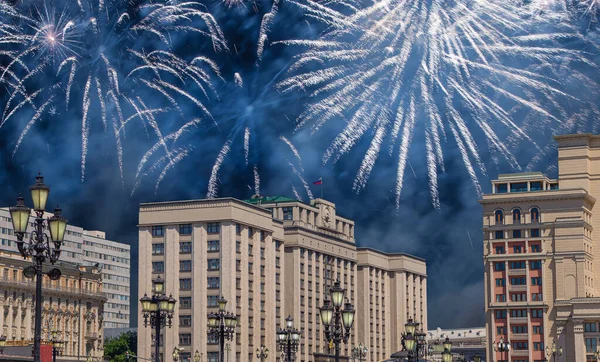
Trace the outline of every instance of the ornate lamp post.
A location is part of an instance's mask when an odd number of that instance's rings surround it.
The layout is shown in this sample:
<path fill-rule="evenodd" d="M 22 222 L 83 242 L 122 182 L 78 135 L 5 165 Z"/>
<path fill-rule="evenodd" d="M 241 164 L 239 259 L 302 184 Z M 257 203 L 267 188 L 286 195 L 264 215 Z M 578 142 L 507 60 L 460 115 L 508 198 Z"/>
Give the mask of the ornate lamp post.
<path fill-rule="evenodd" d="M 68 220 L 61 217 L 61 209 L 57 207 L 54 212 L 54 216 L 48 219 L 43 218 L 50 188 L 43 183 L 43 177 L 38 174 L 35 185 L 30 187 L 35 213 L 34 227 L 26 244 L 24 239 L 29 221 L 31 211 L 25 204 L 22 196 L 17 197 L 17 205 L 9 209 L 11 215 L 14 232 L 17 238 L 17 247 L 21 255 L 25 258 L 31 258 L 34 263 L 33 267 L 35 272 L 36 280 L 35 326 L 33 356 L 35 362 L 41 362 L 40 350 L 41 344 L 42 320 L 42 266 L 47 259 L 54 265 L 59 258 Z M 54 269 L 52 279 L 55 280 L 61 277 L 59 269 Z M 50 234 L 46 233 L 46 228 Z"/>
<path fill-rule="evenodd" d="M 256 354 L 257 358 L 261 360 L 261 362 L 262 362 L 268 357 L 269 349 L 267 348 L 263 345 L 261 345 L 259 349 L 258 347 L 256 350 Z"/>
<path fill-rule="evenodd" d="M 451 351 L 452 347 L 452 343 L 450 341 L 448 337 L 447 336 L 444 342 L 443 341 L 443 346 L 444 350 L 442 353 L 442 361 L 445 362 L 452 362 L 452 355 Z"/>
<path fill-rule="evenodd" d="M 218 313 L 208 313 L 208 335 L 219 339 L 220 362 L 224 362 L 224 352 L 225 340 L 233 340 L 234 333 L 238 321 L 236 315 L 225 311 L 227 300 L 222 297 L 218 300 L 219 308 Z"/>
<path fill-rule="evenodd" d="M 505 359 L 504 358 L 504 352 L 507 352 L 507 354 L 510 350 L 510 342 L 504 342 L 504 340 L 502 336 L 497 344 L 496 345 L 495 343 L 493 348 L 495 352 L 498 351 L 501 353 L 501 358 Z"/>
<path fill-rule="evenodd" d="M 480 358 L 479 354 L 476 353 L 474 357 L 472 358 L 474 358 L 474 362 L 481 362 L 481 356 Z"/>
<path fill-rule="evenodd" d="M 556 361 L 556 356 L 561 356 L 563 352 L 563 348 L 561 347 L 556 347 L 555 341 L 553 341 L 552 346 L 546 346 L 546 354 L 548 357 L 548 358 L 552 357 L 553 361 L 554 362 Z"/>
<path fill-rule="evenodd" d="M 56 330 L 52 330 L 51 335 L 52 333 L 52 340 L 51 338 L 52 348 L 52 356 L 53 362 L 56 362 L 56 359 L 59 354 L 62 354 L 62 349 L 63 341 L 62 341 L 58 339 L 58 331 Z"/>
<path fill-rule="evenodd" d="M 402 333 L 401 342 L 404 348 L 408 354 L 408 360 L 412 361 L 415 354 L 415 350 L 418 346 L 418 341 L 415 335 L 415 331 L 419 324 L 418 322 L 414 322 L 410 317 L 405 325 L 405 332 Z M 418 349 L 416 353 L 418 359 Z"/>
<path fill-rule="evenodd" d="M 277 341 L 281 352 L 284 357 L 284 362 L 292 362 L 295 358 L 295 354 L 297 351 L 300 338 L 300 332 L 293 327 L 293 319 L 290 315 L 286 319 L 286 329 L 279 329 L 277 333 Z"/>
<path fill-rule="evenodd" d="M 347 300 L 345 304 L 343 302 L 345 295 L 345 289 L 341 288 L 339 280 L 338 279 L 330 290 L 331 304 L 329 300 L 325 299 L 324 305 L 320 309 L 321 322 L 323 323 L 327 340 L 332 341 L 335 347 L 335 361 L 340 362 L 340 343 L 347 343 L 350 336 L 350 330 L 353 324 L 355 311 L 353 305 Z M 342 304 L 345 307 L 342 309 Z"/>
<path fill-rule="evenodd" d="M 194 362 L 200 362 L 201 360 L 202 354 L 197 350 L 196 349 L 194 356 Z"/>
<path fill-rule="evenodd" d="M 357 360 L 355 359 L 358 358 L 359 362 L 362 362 L 363 358 L 367 358 L 368 349 L 367 347 L 362 345 L 362 343 L 360 343 L 360 344 L 352 349 L 352 354 L 353 360 Z"/>
<path fill-rule="evenodd" d="M 164 281 L 159 277 L 153 280 L 153 294 L 151 298 L 145 294 L 140 300 L 141 303 L 145 328 L 149 325 L 151 328 L 155 328 L 155 335 L 154 339 L 155 345 L 155 350 L 154 357 L 156 362 L 160 362 L 160 332 L 162 327 L 172 326 L 172 321 L 176 300 L 171 296 L 168 298 L 164 292 Z"/>
<path fill-rule="evenodd" d="M 417 343 L 417 361 L 419 357 L 426 357 L 428 353 L 427 346 L 426 338 L 426 334 L 422 329 L 419 331 L 415 332 L 415 335 Z"/>
<path fill-rule="evenodd" d="M 183 349 L 182 349 L 178 347 L 174 347 L 172 354 L 173 360 L 174 362 L 178 362 L 179 361 L 180 353 Z"/>
<path fill-rule="evenodd" d="M 6 336 L 0 336 L 0 354 L 3 354 L 6 343 Z"/>

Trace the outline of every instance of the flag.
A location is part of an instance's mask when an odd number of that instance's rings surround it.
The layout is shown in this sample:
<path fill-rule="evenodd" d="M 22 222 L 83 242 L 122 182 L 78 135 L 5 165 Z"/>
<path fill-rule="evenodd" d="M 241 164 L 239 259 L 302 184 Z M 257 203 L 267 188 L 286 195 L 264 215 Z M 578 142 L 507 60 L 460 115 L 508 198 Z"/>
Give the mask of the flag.
<path fill-rule="evenodd" d="M 312 183 L 315 185 L 322 185 L 322 178 L 320 178 Z"/>

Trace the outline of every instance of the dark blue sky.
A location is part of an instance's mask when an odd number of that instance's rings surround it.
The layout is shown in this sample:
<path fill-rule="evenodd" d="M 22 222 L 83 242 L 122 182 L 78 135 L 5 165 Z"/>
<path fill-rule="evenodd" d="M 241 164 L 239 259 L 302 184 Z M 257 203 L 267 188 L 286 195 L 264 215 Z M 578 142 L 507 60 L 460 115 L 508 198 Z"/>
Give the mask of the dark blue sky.
<path fill-rule="evenodd" d="M 137 277 L 137 215 L 139 202 L 204 198 L 214 161 L 224 143 L 231 139 L 231 149 L 219 173 L 219 196 L 250 198 L 254 187 L 253 166 L 259 167 L 262 195 L 293 195 L 292 184 L 307 202 L 307 196 L 287 161 L 294 163 L 294 155 L 278 137 L 287 136 L 301 153 L 305 179 L 310 183 L 323 176 L 324 197 L 337 204 L 337 213 L 356 221 L 356 244 L 388 251 L 406 252 L 428 259 L 429 328 L 478 327 L 484 324 L 481 212 L 476 191 L 463 165 L 459 151 L 451 141 L 444 141 L 445 172 L 439 174 L 440 209 L 432 208 L 424 156 L 418 147 L 411 151 L 400 206 L 396 207 L 394 191 L 397 159 L 383 151 L 365 189 L 358 195 L 352 188 L 354 177 L 369 143 L 363 140 L 336 164 L 323 166 L 321 157 L 344 122 L 340 120 L 323 131 L 311 136 L 309 130 L 294 131 L 296 118 L 310 101 L 303 93 L 281 94 L 273 89 L 274 81 L 279 80 L 299 50 L 270 42 L 284 39 L 315 38 L 325 29 L 323 25 L 306 19 L 298 8 L 283 2 L 272 28 L 265 56 L 259 63 L 255 56 L 261 18 L 271 7 L 271 2 L 264 0 L 229 9 L 219 2 L 205 3 L 222 29 L 230 51 L 214 55 L 210 44 L 200 38 L 189 36 L 173 37 L 173 50 L 185 59 L 206 52 L 219 64 L 223 80 L 216 82 L 216 96 L 206 103 L 216 122 L 204 121 L 185 135 L 185 143 L 191 146 L 189 155 L 168 172 L 155 193 L 155 185 L 159 172 L 149 174 L 131 196 L 136 170 L 141 157 L 157 141 L 148 135 L 141 124 L 131 124 L 123 140 L 124 179 L 120 179 L 115 138 L 111 130 L 103 130 L 97 106 L 92 106 L 85 180 L 81 181 L 81 110 L 61 111 L 52 116 L 45 116 L 31 129 L 17 152 L 12 156 L 16 141 L 31 114 L 20 115 L 0 128 L 0 183 L 4 186 L 0 196 L 0 205 L 11 206 L 19 192 L 25 193 L 39 170 L 52 188 L 50 204 L 60 204 L 70 223 L 91 230 L 106 230 L 107 238 L 132 245 L 132 281 Z M 515 145 L 512 151 L 523 168 L 546 147 L 534 169 L 545 171 L 557 162 L 551 136 L 557 129 L 541 129 L 536 136 L 537 147 L 528 142 Z M 484 192 L 490 192 L 489 179 L 513 169 L 482 148 L 481 157 L 487 168 L 487 175 L 477 173 Z M 170 113 L 159 120 L 167 131 L 181 125 L 181 119 Z M 246 126 L 251 130 L 249 162 L 245 162 L 243 142 Z M 564 131 L 591 131 L 592 125 L 575 122 L 563 127 Z M 132 39 L 136 47 L 151 48 L 156 40 L 144 36 Z M 183 119 L 198 117 L 198 110 L 183 102 Z M 234 73 L 239 73 L 244 81 L 241 88 L 234 83 Z M 137 284 L 132 284 L 132 298 L 137 308 Z M 76 92 L 82 93 L 84 82 L 77 82 L 74 87 Z M 125 56 L 120 64 L 126 69 L 130 60 Z M 318 197 L 321 189 L 312 186 L 312 193 Z M 0 105 L 7 101 L 5 92 L 0 99 Z M 45 78 L 39 82 L 50 82 L 52 78 Z M 129 37 L 118 41 L 131 42 Z"/>

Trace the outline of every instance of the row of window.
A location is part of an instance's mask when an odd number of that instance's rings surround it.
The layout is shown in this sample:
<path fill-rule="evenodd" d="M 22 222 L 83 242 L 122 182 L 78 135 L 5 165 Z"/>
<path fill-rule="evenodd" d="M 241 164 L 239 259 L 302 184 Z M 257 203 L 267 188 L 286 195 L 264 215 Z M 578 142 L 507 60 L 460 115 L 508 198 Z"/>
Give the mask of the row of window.
<path fill-rule="evenodd" d="M 207 240 L 207 252 L 216 252 L 220 251 L 220 240 Z M 165 249 L 165 243 L 152 243 L 152 255 L 164 255 Z M 190 254 L 192 251 L 192 242 L 180 242 L 180 251 L 179 249 L 180 254 Z"/>
<path fill-rule="evenodd" d="M 510 293 L 511 301 L 516 302 L 527 301 L 527 297 L 526 293 Z M 542 293 L 531 293 L 531 300 L 534 301 L 543 301 L 543 297 Z M 506 302 L 506 294 L 496 294 L 496 302 Z"/>
<path fill-rule="evenodd" d="M 525 324 L 525 326 L 512 326 L 511 329 L 513 333 L 528 333 L 528 328 Z M 543 329 L 541 325 L 536 325 L 532 326 L 532 331 L 534 335 L 539 335 L 543 334 Z M 506 335 L 507 327 L 505 326 L 498 326 L 497 329 L 497 334 L 500 335 Z"/>
<path fill-rule="evenodd" d="M 527 309 L 510 309 L 510 318 L 523 318 L 527 317 L 528 311 Z M 531 309 L 530 312 L 532 318 L 543 318 L 543 313 L 544 315 L 543 309 Z M 496 319 L 507 319 L 507 310 L 503 309 L 495 310 Z"/>
<path fill-rule="evenodd" d="M 513 261 L 509 262 L 509 269 L 525 269 L 527 264 L 526 261 Z M 542 265 L 542 264 L 541 260 L 534 260 L 529 262 L 529 266 L 530 270 L 537 270 L 541 269 Z M 506 266 L 505 262 L 494 262 L 493 267 L 494 267 L 494 271 L 504 271 Z"/>
<path fill-rule="evenodd" d="M 518 207 L 512 210 L 512 216 L 513 224 L 520 224 L 522 219 L 521 211 Z M 496 225 L 504 225 L 504 211 L 499 209 L 494 212 L 495 222 Z M 540 221 L 539 209 L 535 207 L 530 209 L 530 218 L 532 223 L 536 223 Z"/>
<path fill-rule="evenodd" d="M 192 224 L 179 224 L 179 235 L 192 235 Z M 156 237 L 160 237 L 164 236 L 165 229 L 163 225 L 153 225 L 152 228 L 152 236 Z M 211 234 L 220 232 L 220 223 L 207 223 L 207 233 Z"/>
<path fill-rule="evenodd" d="M 539 227 L 534 229 L 529 229 L 529 237 L 531 238 L 535 238 L 540 237 L 540 231 Z M 522 233 L 522 230 L 512 230 L 512 238 L 524 238 L 526 233 Z M 494 234 L 495 239 L 504 239 L 505 237 L 505 231 L 503 230 L 496 230 Z"/>

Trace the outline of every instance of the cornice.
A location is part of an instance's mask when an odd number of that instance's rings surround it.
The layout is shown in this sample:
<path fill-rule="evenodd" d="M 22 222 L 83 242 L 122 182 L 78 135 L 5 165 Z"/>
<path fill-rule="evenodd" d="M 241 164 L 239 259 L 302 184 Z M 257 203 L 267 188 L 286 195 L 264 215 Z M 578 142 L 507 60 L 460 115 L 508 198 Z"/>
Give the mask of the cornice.
<path fill-rule="evenodd" d="M 592 196 L 584 189 L 580 188 L 581 189 L 574 189 L 552 190 L 536 192 L 532 192 L 492 194 L 487 194 L 478 202 L 483 205 L 512 204 L 522 202 L 554 201 L 569 200 L 586 200 L 593 204 L 595 203 L 596 199 Z"/>
<path fill-rule="evenodd" d="M 147 203 L 140 203 L 140 212 L 170 211 L 177 210 L 197 209 L 221 207 L 238 206 L 252 209 L 266 214 L 271 215 L 270 211 L 262 207 L 241 201 L 241 200 L 229 197 L 229 198 L 204 199 L 190 200 L 183 200 Z"/>

